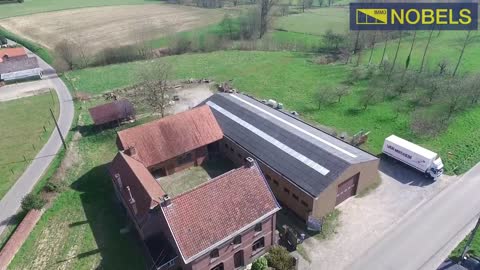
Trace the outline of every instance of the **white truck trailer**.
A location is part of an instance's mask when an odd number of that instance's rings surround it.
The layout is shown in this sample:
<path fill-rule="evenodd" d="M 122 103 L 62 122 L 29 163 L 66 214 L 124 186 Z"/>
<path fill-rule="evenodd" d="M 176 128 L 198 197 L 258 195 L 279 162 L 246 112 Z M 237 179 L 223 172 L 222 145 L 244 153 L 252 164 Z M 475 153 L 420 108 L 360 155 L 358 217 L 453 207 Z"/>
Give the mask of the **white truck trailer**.
<path fill-rule="evenodd" d="M 444 166 L 442 161 L 438 154 L 413 143 L 393 135 L 386 138 L 383 147 L 383 153 L 416 169 L 422 172 L 426 175 L 436 180 L 442 175 Z"/>

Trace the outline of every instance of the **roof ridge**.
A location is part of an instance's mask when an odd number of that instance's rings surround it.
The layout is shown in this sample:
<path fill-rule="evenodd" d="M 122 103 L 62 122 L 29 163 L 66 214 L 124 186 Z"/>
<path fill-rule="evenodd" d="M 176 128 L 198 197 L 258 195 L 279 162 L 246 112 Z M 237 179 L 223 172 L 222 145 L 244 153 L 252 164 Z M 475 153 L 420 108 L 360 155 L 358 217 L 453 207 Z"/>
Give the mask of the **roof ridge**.
<path fill-rule="evenodd" d="M 151 174 L 148 170 L 143 164 L 143 163 L 126 154 L 121 151 L 119 151 L 119 154 L 123 157 L 127 164 L 130 168 L 134 174 L 139 180 L 140 185 L 144 191 L 148 194 L 151 200 L 156 202 L 160 204 L 161 198 L 157 198 L 153 196 L 152 195 L 148 188 L 143 184 L 140 176 L 135 173 L 133 169 L 128 162 L 127 157 L 138 162 Z M 154 183 L 159 186 L 160 189 L 166 194 L 165 190 L 162 187 L 154 178 L 153 175 L 151 175 Z"/>
<path fill-rule="evenodd" d="M 196 107 L 195 107 L 189 110 L 175 114 L 171 115 L 149 122 L 133 127 L 119 131 L 118 130 L 118 134 L 129 132 L 132 130 L 138 129 L 142 127 L 146 127 L 155 126 L 157 123 L 166 121 L 174 117 L 177 117 L 181 115 L 189 114 L 193 111 L 196 111 L 201 109 L 209 105 L 202 105 L 204 106 Z"/>

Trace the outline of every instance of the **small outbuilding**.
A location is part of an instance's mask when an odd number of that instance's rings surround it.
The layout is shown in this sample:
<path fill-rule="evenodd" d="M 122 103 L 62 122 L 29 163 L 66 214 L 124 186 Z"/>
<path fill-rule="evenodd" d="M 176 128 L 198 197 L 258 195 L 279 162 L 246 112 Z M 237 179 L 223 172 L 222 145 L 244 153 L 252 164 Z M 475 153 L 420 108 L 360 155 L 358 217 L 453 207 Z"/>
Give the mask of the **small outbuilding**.
<path fill-rule="evenodd" d="M 95 126 L 101 126 L 110 124 L 115 123 L 120 124 L 121 122 L 133 120 L 135 119 L 135 111 L 133 105 L 127 100 L 120 100 L 94 107 L 89 109 L 89 112 L 93 120 Z"/>
<path fill-rule="evenodd" d="M 10 60 L 19 59 L 24 59 L 28 57 L 26 52 L 24 48 L 22 47 L 17 47 L 13 48 L 6 48 L 0 49 L 0 63 L 5 62 Z"/>
<path fill-rule="evenodd" d="M 41 79 L 43 75 L 42 69 L 39 66 L 37 58 L 33 57 L 29 58 L 17 57 L 9 57 L 7 61 L 4 55 L 4 61 L 0 62 L 0 81 L 11 82 L 26 80 Z"/>

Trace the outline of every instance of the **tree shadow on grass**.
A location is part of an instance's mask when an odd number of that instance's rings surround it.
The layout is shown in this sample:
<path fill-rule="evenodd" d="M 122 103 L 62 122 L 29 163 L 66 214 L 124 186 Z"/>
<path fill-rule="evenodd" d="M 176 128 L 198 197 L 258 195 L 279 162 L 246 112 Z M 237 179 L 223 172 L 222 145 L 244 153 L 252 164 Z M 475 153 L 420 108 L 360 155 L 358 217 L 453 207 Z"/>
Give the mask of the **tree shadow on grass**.
<path fill-rule="evenodd" d="M 92 231 L 98 248 L 75 256 L 74 259 L 82 260 L 98 253 L 102 256 L 102 261 L 99 269 L 145 269 L 145 263 L 140 240 L 134 229 L 129 233 L 121 234 L 120 230 L 125 227 L 127 223 L 127 219 L 120 205 L 115 198 L 114 190 L 107 171 L 107 164 L 103 164 L 92 169 L 86 173 L 71 185 L 72 189 L 82 192 L 80 196 L 83 208 L 87 218 L 87 223 L 90 227 Z M 71 223 L 79 226 L 85 221 Z"/>

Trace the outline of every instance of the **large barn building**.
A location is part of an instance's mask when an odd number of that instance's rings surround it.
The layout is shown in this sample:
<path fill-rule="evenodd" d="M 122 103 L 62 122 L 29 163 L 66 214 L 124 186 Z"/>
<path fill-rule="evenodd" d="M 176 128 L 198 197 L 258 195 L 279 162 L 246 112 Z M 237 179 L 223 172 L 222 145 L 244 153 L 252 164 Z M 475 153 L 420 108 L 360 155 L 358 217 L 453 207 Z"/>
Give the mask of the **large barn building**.
<path fill-rule="evenodd" d="M 209 98 L 205 103 L 211 108 L 213 113 L 224 133 L 224 138 L 221 142 L 220 149 L 227 157 L 238 164 L 242 164 L 245 157 L 251 156 L 257 160 L 277 199 L 304 220 L 319 219 L 331 211 L 339 204 L 350 197 L 364 190 L 377 180 L 379 160 L 374 156 L 330 135 L 287 113 L 272 108 L 248 96 L 237 94 L 218 93 Z"/>

